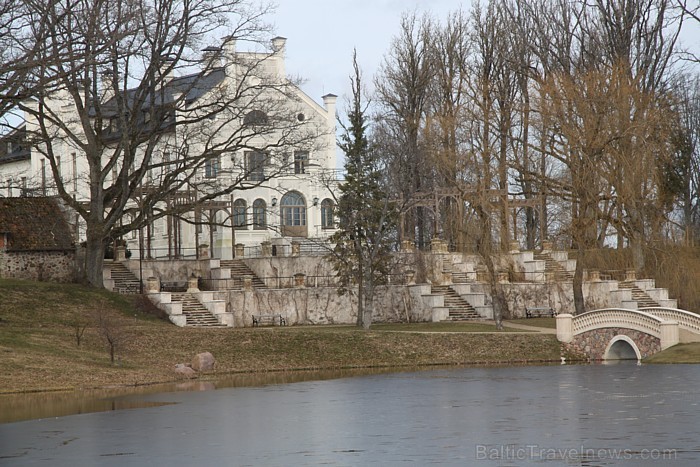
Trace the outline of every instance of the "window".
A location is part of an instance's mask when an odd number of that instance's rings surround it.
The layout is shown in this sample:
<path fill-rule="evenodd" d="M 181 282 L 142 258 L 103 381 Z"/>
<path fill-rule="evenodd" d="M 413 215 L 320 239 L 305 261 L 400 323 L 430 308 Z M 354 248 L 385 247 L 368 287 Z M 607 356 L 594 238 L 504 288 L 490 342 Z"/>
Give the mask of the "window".
<path fill-rule="evenodd" d="M 308 163 L 308 158 L 309 154 L 305 151 L 299 151 L 294 153 L 294 174 L 302 174 L 306 173 L 306 166 Z"/>
<path fill-rule="evenodd" d="M 234 201 L 233 210 L 233 218 L 234 228 L 239 229 L 247 229 L 246 215 L 247 213 L 247 202 L 243 199 L 238 199 Z"/>
<path fill-rule="evenodd" d="M 41 159 L 41 185 L 42 193 L 45 197 L 46 195 L 46 161 L 45 159 Z"/>
<path fill-rule="evenodd" d="M 264 230 L 266 227 L 266 204 L 264 200 L 260 199 L 256 199 L 253 204 L 253 228 L 256 230 Z"/>
<path fill-rule="evenodd" d="M 207 159 L 205 162 L 205 178 L 210 179 L 217 178 L 218 174 L 220 170 L 220 158 L 218 156 Z"/>
<path fill-rule="evenodd" d="M 323 229 L 330 229 L 335 227 L 334 216 L 334 205 L 332 199 L 324 199 L 321 203 L 321 224 Z"/>
<path fill-rule="evenodd" d="M 306 206 L 305 201 L 302 195 L 296 192 L 289 192 L 282 197 L 281 204 L 282 221 L 284 226 L 306 226 Z"/>
<path fill-rule="evenodd" d="M 246 179 L 250 181 L 265 181 L 265 173 L 266 155 L 263 153 L 250 151 L 245 153 L 245 161 Z"/>
<path fill-rule="evenodd" d="M 77 155 L 75 152 L 71 154 L 72 158 L 72 168 L 73 184 L 73 188 L 74 194 L 77 194 L 78 188 L 77 184 L 78 186 L 77 159 Z"/>
<path fill-rule="evenodd" d="M 245 115 L 243 123 L 248 126 L 261 125 L 267 125 L 269 121 L 267 116 L 264 111 L 258 110 L 253 110 Z"/>

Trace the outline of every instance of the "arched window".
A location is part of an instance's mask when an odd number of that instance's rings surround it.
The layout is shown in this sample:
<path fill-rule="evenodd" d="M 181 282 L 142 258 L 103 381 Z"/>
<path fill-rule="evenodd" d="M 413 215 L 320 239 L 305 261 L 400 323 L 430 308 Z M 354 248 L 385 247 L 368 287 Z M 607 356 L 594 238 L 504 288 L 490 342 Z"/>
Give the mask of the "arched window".
<path fill-rule="evenodd" d="M 306 204 L 302 195 L 297 192 L 289 192 L 283 196 L 281 203 L 282 214 L 283 220 L 283 224 L 287 226 L 306 226 Z"/>
<path fill-rule="evenodd" d="M 233 220 L 234 228 L 239 229 L 247 229 L 247 224 L 246 217 L 247 211 L 247 202 L 243 199 L 238 199 L 234 201 L 233 210 Z"/>
<path fill-rule="evenodd" d="M 306 203 L 304 198 L 299 192 L 287 192 L 282 198 L 280 204 L 280 209 L 283 235 L 299 237 L 307 237 Z"/>
<path fill-rule="evenodd" d="M 260 199 L 256 199 L 253 204 L 253 228 L 257 230 L 262 230 L 266 229 L 267 222 L 266 217 L 266 204 L 264 200 Z"/>
<path fill-rule="evenodd" d="M 244 116 L 244 120 L 243 121 L 244 125 L 267 125 L 269 121 L 267 116 L 264 111 L 258 110 L 252 110 Z"/>
<path fill-rule="evenodd" d="M 323 229 L 331 229 L 335 227 L 334 212 L 334 202 L 330 199 L 324 199 L 321 203 L 321 224 Z"/>

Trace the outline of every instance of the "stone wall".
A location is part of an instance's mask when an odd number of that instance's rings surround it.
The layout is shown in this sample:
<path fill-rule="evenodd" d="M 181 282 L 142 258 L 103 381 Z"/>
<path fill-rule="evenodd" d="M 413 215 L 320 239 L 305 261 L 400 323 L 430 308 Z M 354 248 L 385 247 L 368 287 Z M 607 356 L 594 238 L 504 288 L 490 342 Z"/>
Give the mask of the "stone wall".
<path fill-rule="evenodd" d="M 0 250 L 0 277 L 39 281 L 46 281 L 66 283 L 74 281 L 76 276 L 75 264 L 76 264 L 75 252 L 71 251 L 12 251 Z"/>
<path fill-rule="evenodd" d="M 233 313 L 235 327 L 252 326 L 252 314 L 282 314 L 289 325 L 312 324 L 356 324 L 357 296 L 354 291 L 339 296 L 336 288 L 329 287 L 315 288 L 275 289 L 244 291 L 227 291 L 227 311 Z M 395 286 L 382 286 L 377 288 L 375 299 L 375 310 L 373 322 L 430 321 L 430 311 L 415 303 L 407 287 Z"/>
<path fill-rule="evenodd" d="M 566 350 L 572 353 L 580 355 L 586 355 L 592 360 L 602 360 L 604 356 L 606 348 L 615 336 L 622 335 L 629 337 L 637 346 L 643 359 L 660 351 L 661 347 L 660 339 L 645 333 L 635 330 L 620 328 L 605 328 L 586 332 L 574 336 L 572 342 L 566 344 L 562 344 Z"/>
<path fill-rule="evenodd" d="M 572 283 L 556 282 L 550 283 L 501 283 L 512 316 L 505 318 L 525 318 L 525 308 L 540 307 L 551 307 L 558 313 L 574 313 L 573 292 Z M 617 287 L 617 283 L 609 281 L 602 281 L 593 283 L 585 283 L 583 288 L 586 308 L 592 310 L 613 306 L 611 299 L 610 290 Z M 471 283 L 471 291 L 475 293 L 484 293 L 486 297 L 486 305 L 492 305 L 491 291 L 488 283 Z"/>

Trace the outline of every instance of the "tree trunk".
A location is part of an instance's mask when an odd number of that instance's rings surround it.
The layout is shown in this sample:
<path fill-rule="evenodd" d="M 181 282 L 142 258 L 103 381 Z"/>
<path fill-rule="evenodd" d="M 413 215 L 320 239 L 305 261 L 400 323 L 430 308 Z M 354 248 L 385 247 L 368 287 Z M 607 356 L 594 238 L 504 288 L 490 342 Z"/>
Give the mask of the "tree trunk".
<path fill-rule="evenodd" d="M 99 236 L 92 235 L 88 233 L 86 244 L 85 259 L 85 278 L 84 278 L 89 286 L 103 288 L 103 268 L 105 249 L 105 244 L 103 239 Z"/>
<path fill-rule="evenodd" d="M 585 253 L 585 249 L 579 244 L 576 266 L 573 281 L 573 289 L 575 313 L 577 315 L 585 312 L 585 305 L 582 286 L 583 286 L 583 272 Z"/>

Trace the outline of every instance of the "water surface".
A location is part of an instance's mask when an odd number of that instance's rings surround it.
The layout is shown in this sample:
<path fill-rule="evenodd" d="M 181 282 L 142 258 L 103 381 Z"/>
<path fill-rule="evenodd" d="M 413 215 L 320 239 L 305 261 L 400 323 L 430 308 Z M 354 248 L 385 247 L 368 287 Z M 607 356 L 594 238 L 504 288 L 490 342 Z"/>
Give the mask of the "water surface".
<path fill-rule="evenodd" d="M 698 398 L 700 391 L 700 365 L 620 365 L 445 369 L 205 391 L 157 393 L 137 397 L 152 407 L 85 414 L 0 425 L 0 465 L 188 466 L 193 465 L 277 466 L 308 465 L 361 466 L 368 465 L 440 465 L 483 466 L 560 465 L 593 466 L 700 465 L 700 424 Z"/>

